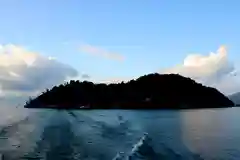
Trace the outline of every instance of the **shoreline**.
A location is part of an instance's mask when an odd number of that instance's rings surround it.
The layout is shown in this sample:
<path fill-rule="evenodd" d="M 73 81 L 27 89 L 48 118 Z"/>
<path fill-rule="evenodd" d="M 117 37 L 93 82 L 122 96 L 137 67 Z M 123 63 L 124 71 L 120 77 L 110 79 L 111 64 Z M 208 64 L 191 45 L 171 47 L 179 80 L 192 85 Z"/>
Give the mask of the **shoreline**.
<path fill-rule="evenodd" d="M 235 105 L 233 106 L 229 106 L 219 107 L 211 106 L 211 105 L 207 107 L 181 107 L 177 108 L 165 107 L 158 107 L 160 108 L 152 107 L 147 107 L 149 105 L 146 105 L 146 107 L 142 107 L 137 108 L 131 107 L 114 107 L 110 108 L 106 107 L 85 107 L 82 105 L 77 105 L 76 107 L 72 107 L 76 105 L 73 105 L 69 106 L 57 105 L 42 105 L 38 107 L 24 106 L 24 108 L 33 109 L 47 109 L 64 110 L 100 110 L 104 109 L 109 110 L 179 110 L 202 109 L 211 109 L 220 108 L 218 109 L 230 108 L 239 107 Z M 132 106 L 134 105 L 130 105 L 128 106 Z M 134 106 L 136 106 L 135 104 Z M 140 106 L 142 106 L 141 104 Z"/>

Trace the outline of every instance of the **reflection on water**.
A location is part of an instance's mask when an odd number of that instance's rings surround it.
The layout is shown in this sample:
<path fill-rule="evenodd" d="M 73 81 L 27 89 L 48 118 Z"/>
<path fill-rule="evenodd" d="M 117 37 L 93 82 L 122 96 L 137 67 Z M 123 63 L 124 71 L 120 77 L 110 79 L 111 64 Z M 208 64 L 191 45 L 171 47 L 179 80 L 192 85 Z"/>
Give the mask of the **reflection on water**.
<path fill-rule="evenodd" d="M 183 127 L 182 131 L 184 142 L 192 152 L 196 152 L 200 153 L 204 157 L 208 157 L 213 159 L 216 155 L 220 158 L 225 159 L 239 159 L 240 155 L 240 126 L 238 123 L 240 119 L 239 108 L 233 108 L 229 109 L 220 109 L 204 110 L 184 112 L 182 114 L 182 127 Z"/>
<path fill-rule="evenodd" d="M 240 125 L 238 125 L 240 108 L 229 108 L 227 109 L 213 109 L 193 110 L 171 111 L 137 111 L 111 110 L 75 111 L 37 110 L 32 110 L 22 109 L 21 112 L 10 112 L 14 109 L 9 110 L 10 114 L 14 114 L 15 119 L 1 124 L 0 133 L 0 153 L 3 154 L 5 159 L 44 159 L 57 160 L 66 159 L 109 160 L 116 159 L 120 160 L 131 159 L 135 160 L 146 159 L 198 159 L 239 159 L 240 155 Z M 1 119 L 4 119 L 4 115 L 2 115 Z"/>

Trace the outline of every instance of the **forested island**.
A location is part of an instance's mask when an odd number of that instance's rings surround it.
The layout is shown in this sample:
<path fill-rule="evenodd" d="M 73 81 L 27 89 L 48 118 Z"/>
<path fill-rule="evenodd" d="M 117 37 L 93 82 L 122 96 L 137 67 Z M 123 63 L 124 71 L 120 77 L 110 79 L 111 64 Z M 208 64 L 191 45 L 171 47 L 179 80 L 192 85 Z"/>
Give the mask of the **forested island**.
<path fill-rule="evenodd" d="M 125 83 L 124 82 L 116 84 L 107 84 L 101 83 L 97 84 L 87 81 L 83 81 L 83 82 L 71 80 L 70 82 L 56 86 L 49 90 L 48 89 L 37 97 L 26 102 L 25 108 L 44 108 L 67 109 L 109 109 L 172 109 L 195 108 L 212 108 L 229 107 L 234 106 L 234 103 L 224 95 L 217 90 L 217 89 L 205 86 L 190 79 L 177 74 L 160 74 L 156 73 L 142 76 L 134 80 L 129 81 Z"/>

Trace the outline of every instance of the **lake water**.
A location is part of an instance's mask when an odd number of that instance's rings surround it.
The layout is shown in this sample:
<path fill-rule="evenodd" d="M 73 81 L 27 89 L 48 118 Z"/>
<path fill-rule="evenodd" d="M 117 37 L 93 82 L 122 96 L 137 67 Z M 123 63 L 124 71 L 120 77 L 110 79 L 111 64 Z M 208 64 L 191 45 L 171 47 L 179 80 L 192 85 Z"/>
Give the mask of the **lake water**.
<path fill-rule="evenodd" d="M 146 110 L 137 111 L 131 110 L 110 110 L 76 111 L 38 110 L 36 109 L 29 110 L 20 108 L 5 109 L 0 110 L 0 153 L 7 159 L 40 159 L 59 160 L 63 159 L 98 160 L 109 160 L 118 159 L 116 155 L 121 155 L 123 159 L 130 156 L 137 160 L 142 158 L 146 160 L 157 159 L 204 159 L 231 160 L 240 159 L 240 108 L 214 109 L 184 110 L 178 111 L 154 110 L 150 111 Z"/>

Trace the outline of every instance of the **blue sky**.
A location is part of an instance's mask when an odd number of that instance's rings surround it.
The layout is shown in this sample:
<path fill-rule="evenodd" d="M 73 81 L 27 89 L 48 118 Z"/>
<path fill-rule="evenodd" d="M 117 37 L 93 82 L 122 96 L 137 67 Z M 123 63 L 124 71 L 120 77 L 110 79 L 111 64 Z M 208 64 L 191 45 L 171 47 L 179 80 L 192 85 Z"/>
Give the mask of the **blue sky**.
<path fill-rule="evenodd" d="M 57 58 L 61 62 L 71 65 L 79 71 L 89 74 L 94 79 L 101 79 L 115 77 L 131 77 L 138 76 L 174 66 L 183 62 L 184 58 L 188 55 L 194 53 L 199 53 L 206 56 L 211 51 L 215 51 L 220 45 L 225 44 L 229 49 L 228 58 L 236 64 L 240 59 L 239 49 L 240 21 L 239 23 L 240 11 L 239 9 L 240 1 L 234 0 L 227 1 L 211 0 L 194 1 L 190 0 L 175 1 L 159 0 L 104 0 L 100 1 L 94 0 L 17 0 L 2 0 L 0 7 L 0 17 L 1 21 L 0 30 L 0 44 L 17 44 L 46 56 L 52 56 Z M 86 44 L 95 47 L 99 47 L 110 52 L 116 53 L 124 57 L 124 61 L 118 61 L 104 58 L 84 53 L 79 49 L 82 44 Z"/>

